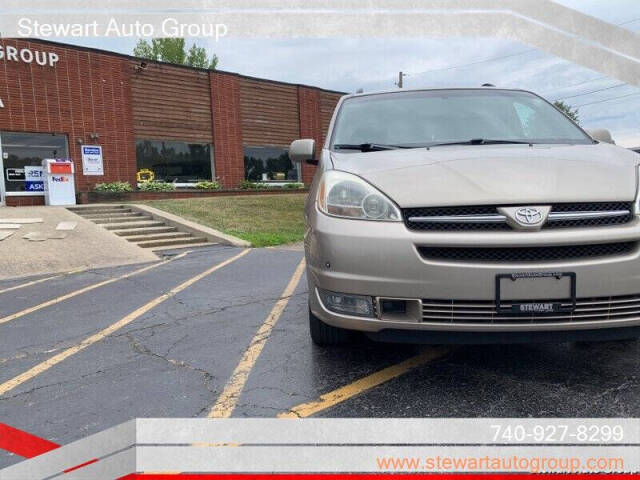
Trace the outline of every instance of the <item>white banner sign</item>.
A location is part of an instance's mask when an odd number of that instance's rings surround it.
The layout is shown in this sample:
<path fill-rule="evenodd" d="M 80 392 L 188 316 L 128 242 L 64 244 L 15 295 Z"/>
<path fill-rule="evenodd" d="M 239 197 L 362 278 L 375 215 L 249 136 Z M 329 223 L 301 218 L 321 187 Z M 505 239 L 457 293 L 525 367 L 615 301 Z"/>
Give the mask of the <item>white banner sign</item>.
<path fill-rule="evenodd" d="M 103 160 L 102 147 L 98 146 L 82 145 L 82 153 L 83 175 L 104 175 Z"/>
<path fill-rule="evenodd" d="M 136 419 L 53 450 L 0 471 L 1 480 L 65 478 L 77 480 L 127 477 L 135 472 L 174 472 L 175 479 L 186 478 L 187 472 L 238 474 L 256 473 L 323 474 L 325 479 L 344 478 L 343 472 L 405 475 L 459 472 L 468 473 L 634 473 L 640 472 L 640 420 L 616 418 L 534 419 L 485 418 L 481 419 L 334 419 L 330 418 L 304 419 L 231 418 L 227 419 Z M 228 480 L 248 477 L 227 475 Z"/>

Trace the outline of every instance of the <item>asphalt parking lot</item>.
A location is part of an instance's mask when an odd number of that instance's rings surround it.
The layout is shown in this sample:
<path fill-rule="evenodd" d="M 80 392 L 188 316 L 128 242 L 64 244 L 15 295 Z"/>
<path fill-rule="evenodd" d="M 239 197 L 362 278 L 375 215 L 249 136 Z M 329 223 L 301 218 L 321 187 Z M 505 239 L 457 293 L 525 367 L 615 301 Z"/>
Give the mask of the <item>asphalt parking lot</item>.
<path fill-rule="evenodd" d="M 303 253 L 296 249 L 241 249 L 219 246 L 169 253 L 162 262 L 85 271 L 67 275 L 0 282 L 0 421 L 63 445 L 136 417 L 313 416 L 349 417 L 640 417 L 640 341 L 587 344 L 551 344 L 484 346 L 417 346 L 378 344 L 363 339 L 349 347 L 323 349 L 312 345 L 307 330 L 306 283 L 303 272 Z M 0 468 L 23 459 L 0 450 Z"/>

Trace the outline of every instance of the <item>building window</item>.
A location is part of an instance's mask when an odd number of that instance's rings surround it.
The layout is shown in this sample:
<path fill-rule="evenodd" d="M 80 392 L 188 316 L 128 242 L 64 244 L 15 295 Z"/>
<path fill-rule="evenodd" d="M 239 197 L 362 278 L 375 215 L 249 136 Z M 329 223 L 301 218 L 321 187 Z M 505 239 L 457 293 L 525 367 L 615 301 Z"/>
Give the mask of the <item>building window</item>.
<path fill-rule="evenodd" d="M 68 145 L 66 136 L 57 134 L 19 133 L 8 132 L 0 132 L 0 148 L 2 152 L 2 166 L 6 193 L 24 192 L 38 194 L 42 194 L 42 182 L 26 182 L 26 171 L 31 167 L 42 167 L 42 159 L 68 158 Z"/>
<path fill-rule="evenodd" d="M 136 140 L 137 170 L 153 171 L 153 178 L 157 181 L 179 183 L 196 183 L 202 181 L 211 181 L 213 177 L 213 151 L 211 145 L 206 143 L 191 143 L 176 141 L 146 140 Z"/>
<path fill-rule="evenodd" d="M 284 181 L 297 182 L 301 177 L 299 170 L 301 165 L 294 165 L 289 158 L 287 149 L 279 147 L 260 147 L 248 146 L 244 148 L 245 179 L 256 182 L 271 182 Z"/>

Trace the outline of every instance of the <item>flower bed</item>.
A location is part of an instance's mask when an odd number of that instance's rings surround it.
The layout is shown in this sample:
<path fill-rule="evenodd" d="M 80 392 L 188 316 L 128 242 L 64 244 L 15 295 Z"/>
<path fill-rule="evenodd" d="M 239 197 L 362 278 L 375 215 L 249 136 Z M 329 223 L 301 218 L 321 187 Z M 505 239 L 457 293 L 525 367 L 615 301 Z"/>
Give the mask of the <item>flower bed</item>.
<path fill-rule="evenodd" d="M 237 189 L 215 190 L 191 189 L 178 189 L 174 191 L 147 191 L 113 192 L 85 191 L 77 193 L 77 204 L 119 202 L 134 203 L 140 201 L 179 198 L 194 198 L 216 196 L 257 195 L 300 194 L 307 194 L 308 188 L 298 189 L 274 189 L 257 189 L 245 190 Z"/>

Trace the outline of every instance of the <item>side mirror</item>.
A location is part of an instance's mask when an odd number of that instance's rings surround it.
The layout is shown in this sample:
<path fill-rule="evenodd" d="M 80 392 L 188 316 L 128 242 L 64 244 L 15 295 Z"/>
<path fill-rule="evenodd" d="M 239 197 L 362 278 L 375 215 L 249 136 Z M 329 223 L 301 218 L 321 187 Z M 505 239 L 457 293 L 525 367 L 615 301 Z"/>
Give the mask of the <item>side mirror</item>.
<path fill-rule="evenodd" d="M 586 130 L 589 135 L 594 139 L 600 142 L 615 144 L 615 142 L 613 139 L 609 130 L 601 128 L 597 128 L 599 129 L 594 129 Z"/>
<path fill-rule="evenodd" d="M 294 162 L 306 162 L 317 166 L 318 162 L 315 157 L 315 140 L 311 139 L 300 139 L 292 142 L 289 149 L 289 158 Z"/>

